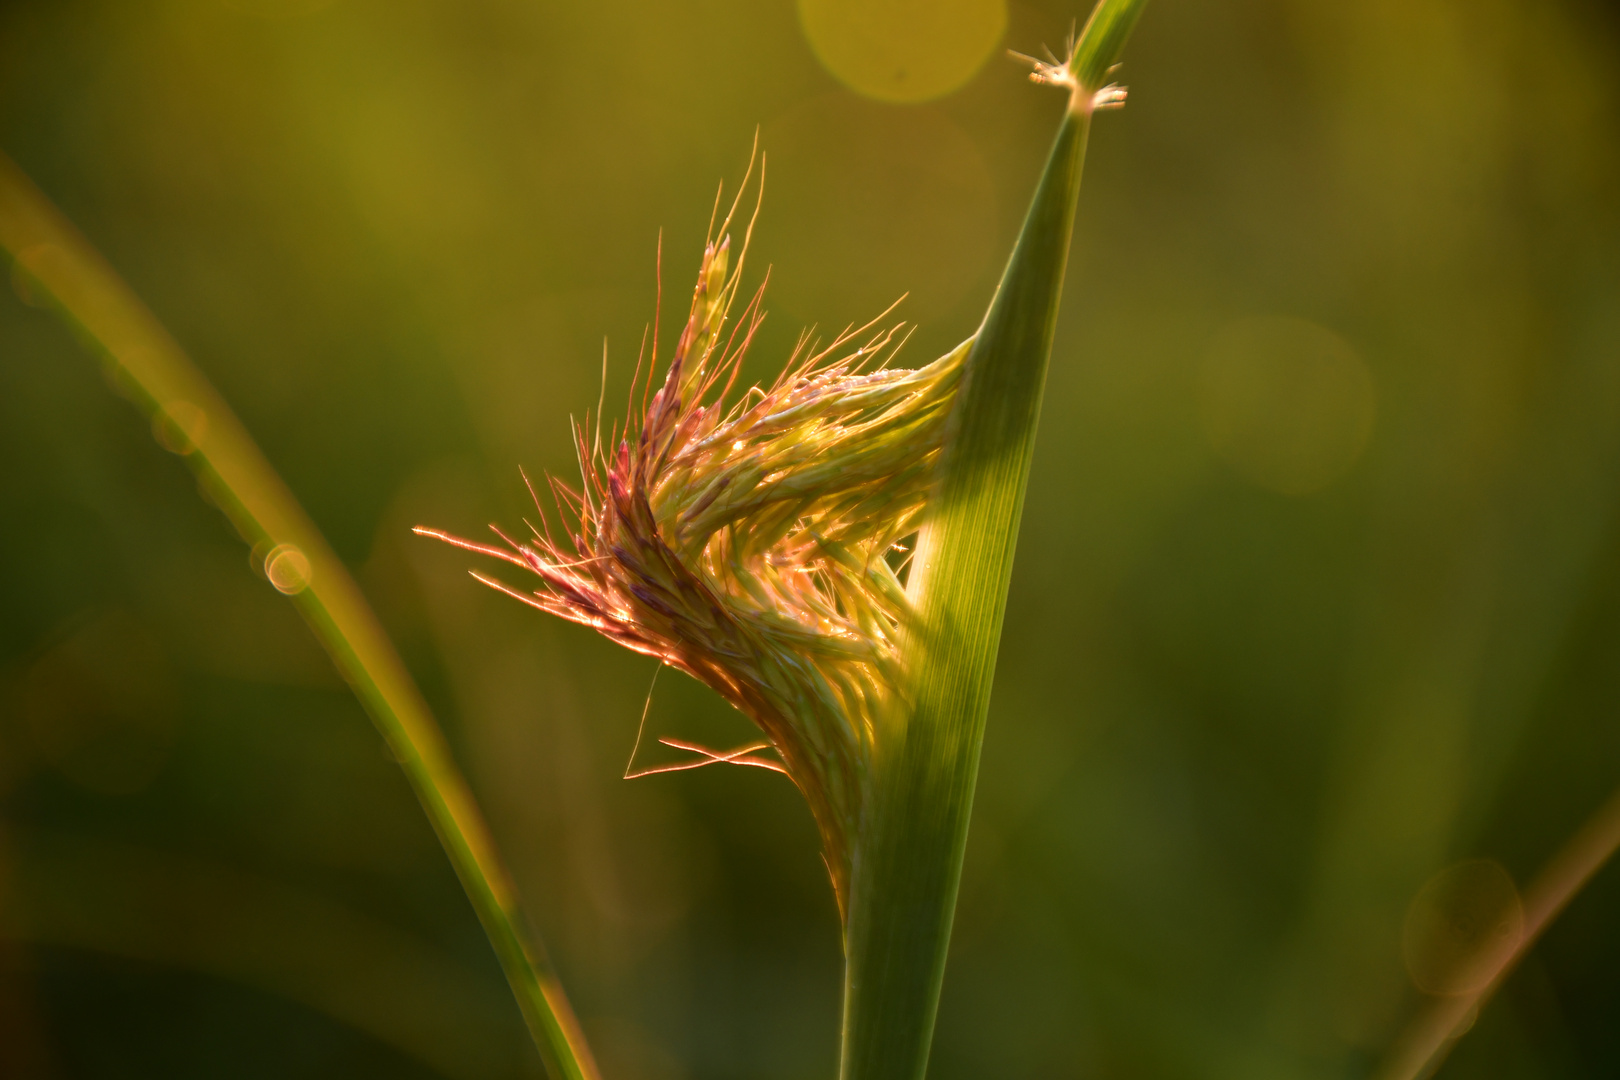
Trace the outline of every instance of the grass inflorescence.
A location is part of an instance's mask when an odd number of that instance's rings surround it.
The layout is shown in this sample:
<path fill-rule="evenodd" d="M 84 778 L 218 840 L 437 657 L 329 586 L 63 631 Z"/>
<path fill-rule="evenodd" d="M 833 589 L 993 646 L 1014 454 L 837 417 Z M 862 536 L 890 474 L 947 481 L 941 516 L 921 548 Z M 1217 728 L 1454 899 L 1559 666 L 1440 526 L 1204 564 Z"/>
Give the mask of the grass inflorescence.
<path fill-rule="evenodd" d="M 582 484 L 551 486 L 565 522 L 561 539 L 544 519 L 520 542 L 496 529 L 504 548 L 420 530 L 527 569 L 542 580 L 533 591 L 479 578 L 533 606 L 584 625 L 709 684 L 758 725 L 780 758 L 700 751 L 709 760 L 779 767 L 797 782 L 817 821 L 843 919 L 846 960 L 841 1075 L 847 1080 L 923 1076 L 932 1038 L 1003 617 L 1092 114 L 1125 101 L 1110 76 L 1145 0 L 1103 0 L 1062 60 L 1036 65 L 1035 81 L 1069 90 L 1069 103 L 1015 249 L 978 332 L 947 355 L 917 370 L 889 366 L 902 336 L 879 320 L 818 346 L 803 339 L 777 380 L 732 397 L 740 364 L 762 320 L 763 284 L 734 316 L 748 234 L 731 269 L 728 228 L 736 208 L 708 237 L 689 315 L 654 393 L 657 332 L 639 414 L 601 440 L 600 417 L 574 427 Z M 890 559 L 913 533 L 916 561 L 904 580 Z"/>
<path fill-rule="evenodd" d="M 904 342 L 903 327 L 878 321 L 845 330 L 823 346 L 805 336 L 776 381 L 733 395 L 739 369 L 764 315 L 762 283 L 733 318 L 747 252 L 746 234 L 733 269 L 729 214 L 705 244 L 691 309 L 655 392 L 653 368 L 642 383 L 640 415 L 605 439 L 588 422 L 574 427 L 582 481 L 577 489 L 552 478 L 550 487 L 564 520 L 560 538 L 535 499 L 542 522 L 521 542 L 496 529 L 505 547 L 478 544 L 429 529 L 417 530 L 523 567 L 542 579 L 539 590 L 521 590 L 476 573 L 481 580 L 536 607 L 582 625 L 707 683 L 760 727 L 781 760 L 729 754 L 724 761 L 782 769 L 800 786 L 818 822 L 833 883 L 842 904 L 847 895 L 852 847 L 869 795 L 870 761 L 883 716 L 900 690 L 900 631 L 911 613 L 896 552 L 921 522 L 967 348 L 965 344 L 921 369 L 889 367 Z"/>

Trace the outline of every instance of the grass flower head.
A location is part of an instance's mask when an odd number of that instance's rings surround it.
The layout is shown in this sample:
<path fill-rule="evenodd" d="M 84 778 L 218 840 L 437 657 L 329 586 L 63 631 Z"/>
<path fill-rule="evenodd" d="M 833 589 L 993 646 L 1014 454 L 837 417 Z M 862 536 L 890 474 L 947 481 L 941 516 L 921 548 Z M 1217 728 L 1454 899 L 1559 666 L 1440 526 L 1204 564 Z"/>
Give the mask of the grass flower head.
<path fill-rule="evenodd" d="M 740 365 L 763 319 L 763 282 L 734 318 L 751 221 L 733 269 L 729 214 L 706 243 L 689 315 L 655 392 L 656 328 L 652 359 L 643 388 L 640 414 L 602 440 L 599 419 L 574 426 L 582 480 L 576 489 L 551 478 L 553 496 L 569 528 L 560 539 L 545 520 L 520 542 L 495 529 L 504 547 L 477 544 L 431 530 L 417 530 L 522 567 L 541 579 L 531 592 L 474 572 L 486 584 L 686 672 L 722 695 L 760 728 L 781 762 L 748 755 L 715 755 L 713 759 L 779 768 L 801 788 L 817 821 L 835 890 L 843 905 L 850 873 L 851 845 L 868 799 L 868 766 L 884 716 L 900 691 L 898 636 L 910 610 L 896 552 L 919 525 L 968 344 L 921 369 L 889 367 L 905 338 L 897 325 L 849 328 L 823 347 L 804 335 L 776 381 L 733 394 Z"/>

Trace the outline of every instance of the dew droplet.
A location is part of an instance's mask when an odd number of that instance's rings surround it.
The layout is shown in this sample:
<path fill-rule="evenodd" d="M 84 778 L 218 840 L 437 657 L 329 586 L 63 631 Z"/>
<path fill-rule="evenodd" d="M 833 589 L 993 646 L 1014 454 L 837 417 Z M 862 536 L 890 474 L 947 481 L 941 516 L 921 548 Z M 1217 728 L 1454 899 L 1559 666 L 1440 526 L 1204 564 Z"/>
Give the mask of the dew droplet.
<path fill-rule="evenodd" d="M 295 595 L 309 586 L 311 575 L 311 565 L 309 559 L 298 546 L 288 543 L 283 543 L 271 549 L 264 562 L 265 576 L 278 591 L 288 595 Z"/>

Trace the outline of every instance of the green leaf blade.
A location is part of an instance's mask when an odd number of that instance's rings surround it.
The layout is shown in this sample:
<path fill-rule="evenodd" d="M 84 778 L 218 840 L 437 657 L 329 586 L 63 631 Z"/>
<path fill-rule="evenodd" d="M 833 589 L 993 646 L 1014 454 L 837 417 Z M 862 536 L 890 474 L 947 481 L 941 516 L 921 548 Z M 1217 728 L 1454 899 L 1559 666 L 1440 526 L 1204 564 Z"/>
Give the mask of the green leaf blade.
<path fill-rule="evenodd" d="M 1110 76 L 1145 5 L 1147 0 L 1128 0 L 1112 3 L 1104 1 L 1095 8 L 1067 65 L 1079 84 L 1080 89 L 1088 98 L 1112 81 Z"/>
<path fill-rule="evenodd" d="M 921 1080 L 925 1073 L 942 982 L 1006 600 L 1067 262 L 1095 89 L 1102 88 L 1146 0 L 1102 0 L 1068 64 L 1079 85 L 1062 122 L 1011 258 L 969 354 L 943 451 L 928 521 L 920 535 L 908 590 L 920 616 L 906 646 L 906 706 L 877 741 L 870 809 L 855 853 L 846 941 L 847 957 L 841 1073 L 843 1080 Z"/>

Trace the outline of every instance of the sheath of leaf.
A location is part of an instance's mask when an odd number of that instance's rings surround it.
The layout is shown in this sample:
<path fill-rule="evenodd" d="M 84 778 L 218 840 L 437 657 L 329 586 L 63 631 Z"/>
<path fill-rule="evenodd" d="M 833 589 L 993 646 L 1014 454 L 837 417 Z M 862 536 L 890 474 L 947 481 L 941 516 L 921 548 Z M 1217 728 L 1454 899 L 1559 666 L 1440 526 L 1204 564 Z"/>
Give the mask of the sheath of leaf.
<path fill-rule="evenodd" d="M 905 338 L 897 325 L 849 328 L 824 348 L 802 336 L 783 373 L 768 387 L 753 386 L 731 399 L 740 364 L 762 320 L 763 282 L 733 320 L 752 218 L 733 270 L 728 215 L 706 243 L 690 313 L 657 391 L 648 398 L 656 366 L 657 327 L 641 415 L 603 441 L 587 420 L 573 428 L 583 481 L 577 490 L 549 477 L 560 516 L 574 524 L 566 544 L 556 539 L 545 516 L 524 543 L 491 526 L 506 548 L 478 544 L 430 529 L 416 530 L 532 571 L 543 585 L 531 593 L 473 572 L 477 579 L 544 611 L 595 629 L 614 641 L 680 669 L 716 690 L 761 729 L 813 811 L 841 909 L 846 902 L 851 845 L 866 805 L 874 744 L 900 689 L 897 636 L 911 609 L 891 553 L 919 524 L 969 341 L 919 370 L 888 367 Z M 724 760 L 771 766 L 775 762 L 727 754 Z"/>

